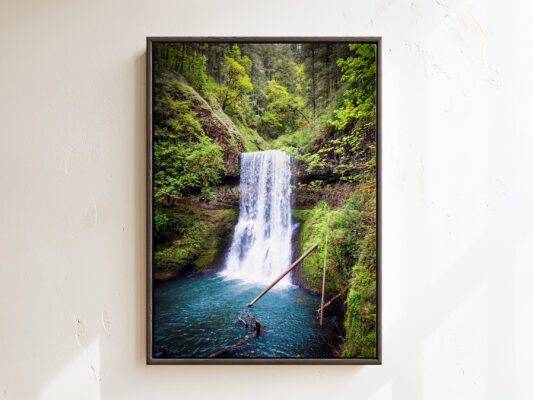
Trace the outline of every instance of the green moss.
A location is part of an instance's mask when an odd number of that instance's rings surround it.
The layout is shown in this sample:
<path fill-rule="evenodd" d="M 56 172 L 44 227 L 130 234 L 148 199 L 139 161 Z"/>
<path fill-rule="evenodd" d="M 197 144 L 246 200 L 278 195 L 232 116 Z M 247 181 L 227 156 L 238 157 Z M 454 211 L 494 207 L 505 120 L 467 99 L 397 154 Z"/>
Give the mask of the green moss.
<path fill-rule="evenodd" d="M 343 357 L 366 358 L 375 358 L 376 354 L 376 216 L 375 187 L 371 184 L 360 184 L 343 206 L 333 209 L 324 201 L 319 202 L 313 209 L 303 210 L 293 210 L 293 217 L 301 223 L 298 239 L 300 248 L 304 251 L 317 242 L 319 247 L 303 261 L 303 278 L 307 286 L 320 291 L 322 280 L 322 271 L 324 258 L 326 231 L 328 236 L 326 294 L 331 297 L 350 284 L 346 300 L 344 327 L 346 332 L 342 355 Z"/>
<path fill-rule="evenodd" d="M 156 210 L 155 215 L 165 215 L 167 223 L 159 228 L 158 239 L 154 253 L 154 279 L 168 279 L 178 274 L 186 267 L 191 266 L 196 271 L 204 270 L 212 265 L 218 253 L 222 238 L 230 236 L 237 219 L 237 212 L 233 210 L 208 210 L 191 206 L 181 205 L 173 208 Z"/>
<path fill-rule="evenodd" d="M 157 280 L 166 280 L 170 279 L 175 275 L 171 272 L 154 272 L 154 279 Z"/>
<path fill-rule="evenodd" d="M 300 223 L 303 223 L 308 218 L 312 211 L 313 210 L 307 209 L 293 209 L 292 211 L 292 215 L 295 220 Z"/>
<path fill-rule="evenodd" d="M 238 125 L 238 128 L 241 133 L 242 137 L 244 141 L 247 152 L 253 152 L 257 151 L 266 150 L 271 147 L 268 142 L 266 142 L 264 138 L 260 136 L 258 132 L 251 128 L 246 127 L 242 125 Z"/>
<path fill-rule="evenodd" d="M 217 253 L 217 248 L 211 248 L 207 250 L 204 250 L 202 254 L 194 261 L 195 269 L 199 271 L 207 268 L 211 266 L 215 260 Z"/>
<path fill-rule="evenodd" d="M 376 358 L 376 311 L 375 300 L 376 296 L 375 279 L 375 274 L 372 268 L 355 266 L 353 270 L 353 281 L 347 297 L 347 303 L 346 314 L 344 324 L 346 335 L 344 340 L 343 357 L 372 358 Z"/>
<path fill-rule="evenodd" d="M 195 161 L 195 165 L 206 164 L 212 168 L 199 168 L 199 171 L 208 171 L 214 177 L 212 171 L 218 175 L 238 176 L 238 159 L 239 153 L 246 151 L 245 143 L 241 134 L 233 122 L 220 107 L 209 86 L 199 92 L 183 81 L 183 77 L 172 72 L 163 70 L 156 75 L 154 83 L 154 134 L 155 144 L 161 142 L 166 150 L 174 140 L 182 147 L 186 147 L 192 142 L 202 142 L 201 138 L 207 137 L 209 144 L 204 140 L 197 149 L 193 149 L 197 154 L 201 154 L 202 149 L 210 151 L 210 155 Z M 193 181 L 185 181 L 183 186 L 192 190 L 199 181 L 209 186 L 216 184 L 216 179 L 200 179 Z M 215 144 L 223 160 L 222 168 L 218 168 L 220 164 L 214 154 L 216 149 L 207 145 Z M 172 166 L 178 166 L 190 157 L 181 157 L 168 164 Z M 170 175 L 178 181 L 183 173 Z M 165 195 L 172 196 L 177 190 L 172 190 Z M 187 173 L 191 168 L 183 169 Z M 156 162 L 156 167 L 161 163 Z M 217 166 L 216 171 L 212 167 Z"/>
<path fill-rule="evenodd" d="M 318 244 L 317 249 L 308 256 L 302 263 L 303 269 L 303 275 L 306 286 L 317 291 L 321 290 L 323 269 L 324 256 L 326 247 L 326 233 L 328 237 L 327 269 L 326 282 L 326 294 L 331 297 L 339 292 L 346 283 L 348 279 L 344 260 L 340 259 L 338 255 L 339 240 L 342 240 L 343 233 L 335 228 L 335 222 L 339 211 L 331 209 L 326 202 L 322 201 L 317 204 L 312 210 L 295 210 L 293 213 L 296 219 L 301 221 L 301 225 L 298 237 L 299 244 L 303 252 L 315 244 Z M 328 223 L 328 214 L 329 216 L 329 226 Z"/>
<path fill-rule="evenodd" d="M 201 108 L 202 102 L 194 90 L 181 82 L 174 80 L 157 79 L 155 83 L 154 112 L 154 201 L 168 203 L 173 200 L 196 192 L 210 193 L 212 185 L 217 184 L 226 172 L 222 147 L 206 134 L 200 121 L 200 112 L 204 113 Z"/>
<path fill-rule="evenodd" d="M 288 146 L 299 148 L 305 147 L 309 142 L 312 135 L 311 127 L 309 125 L 299 129 L 294 132 L 287 134 L 282 135 L 275 139 L 272 143 L 272 148 L 278 148 L 282 149 Z"/>

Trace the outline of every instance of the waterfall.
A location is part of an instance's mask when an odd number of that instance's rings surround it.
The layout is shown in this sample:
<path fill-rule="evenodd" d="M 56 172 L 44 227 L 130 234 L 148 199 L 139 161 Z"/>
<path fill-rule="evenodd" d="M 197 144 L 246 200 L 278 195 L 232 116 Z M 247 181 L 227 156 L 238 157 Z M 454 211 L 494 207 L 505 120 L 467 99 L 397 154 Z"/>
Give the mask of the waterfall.
<path fill-rule="evenodd" d="M 222 274 L 233 279 L 240 279 L 247 282 L 268 284 L 287 269 L 291 262 L 292 252 L 291 240 L 293 231 L 291 212 L 291 203 L 292 199 L 290 157 L 281 151 L 277 150 L 264 151 L 241 154 L 240 197 L 240 211 L 232 242 Z M 289 274 L 275 286 L 289 286 L 291 282 Z"/>

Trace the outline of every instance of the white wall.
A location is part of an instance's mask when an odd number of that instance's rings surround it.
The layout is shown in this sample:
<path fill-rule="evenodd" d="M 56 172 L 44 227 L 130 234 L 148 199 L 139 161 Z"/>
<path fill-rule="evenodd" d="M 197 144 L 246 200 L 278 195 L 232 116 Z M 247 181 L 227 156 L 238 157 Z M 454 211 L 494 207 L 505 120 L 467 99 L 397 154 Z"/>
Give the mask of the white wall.
<path fill-rule="evenodd" d="M 91 399 L 252 398 L 261 399 L 305 398 L 396 399 L 533 399 L 529 361 L 533 357 L 532 289 L 533 268 L 532 101 L 533 42 L 532 9 L 528 1 L 394 0 L 370 1 L 145 1 L 0 0 L 0 249 L 0 399 Z M 383 35 L 383 366 L 145 366 L 145 326 L 145 37 L 149 35 Z"/>

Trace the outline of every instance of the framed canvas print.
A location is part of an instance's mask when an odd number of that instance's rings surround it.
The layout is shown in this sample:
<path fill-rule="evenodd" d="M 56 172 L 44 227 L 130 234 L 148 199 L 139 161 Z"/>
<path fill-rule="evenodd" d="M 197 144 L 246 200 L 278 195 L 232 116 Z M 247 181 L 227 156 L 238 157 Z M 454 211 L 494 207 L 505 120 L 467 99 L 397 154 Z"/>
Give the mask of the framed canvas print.
<path fill-rule="evenodd" d="M 380 298 L 380 143 L 380 38 L 242 38 L 160 37 L 147 39 L 147 360 L 148 364 L 254 363 L 381 364 Z"/>

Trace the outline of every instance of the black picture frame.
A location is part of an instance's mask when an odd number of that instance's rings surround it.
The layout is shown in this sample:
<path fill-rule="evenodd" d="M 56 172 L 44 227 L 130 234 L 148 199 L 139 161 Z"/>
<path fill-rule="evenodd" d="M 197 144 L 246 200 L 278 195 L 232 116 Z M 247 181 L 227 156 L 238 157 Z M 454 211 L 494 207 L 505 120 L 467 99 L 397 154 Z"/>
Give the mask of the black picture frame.
<path fill-rule="evenodd" d="M 381 216 L 382 194 L 381 163 L 382 131 L 381 80 L 382 62 L 382 37 L 366 37 L 350 36 L 348 37 L 146 37 L 146 44 L 146 183 L 147 187 L 146 208 L 146 294 L 146 364 L 151 365 L 182 365 L 186 364 L 207 365 L 219 364 L 228 365 L 244 364 L 271 365 L 303 364 L 312 365 L 382 365 L 382 268 L 381 264 L 382 242 Z M 153 353 L 153 261 L 153 128 L 152 122 L 153 112 L 153 44 L 163 42 L 197 42 L 214 43 L 219 42 L 242 43 L 308 43 L 312 42 L 325 43 L 376 43 L 376 65 L 377 71 L 376 94 L 376 207 L 376 339 L 376 358 L 226 358 L 154 358 Z"/>

